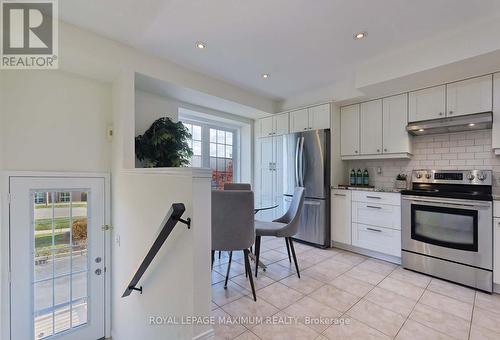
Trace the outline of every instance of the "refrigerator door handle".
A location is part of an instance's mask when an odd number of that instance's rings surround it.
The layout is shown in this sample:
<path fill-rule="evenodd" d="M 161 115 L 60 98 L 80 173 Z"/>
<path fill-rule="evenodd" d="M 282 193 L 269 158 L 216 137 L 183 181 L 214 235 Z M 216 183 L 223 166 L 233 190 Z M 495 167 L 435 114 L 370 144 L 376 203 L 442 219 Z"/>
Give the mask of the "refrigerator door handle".
<path fill-rule="evenodd" d="M 304 151 L 304 142 L 305 138 L 303 137 L 301 137 L 300 151 L 299 158 L 299 172 L 300 184 L 298 184 L 302 187 L 304 187 L 304 171 L 303 167 L 304 165 L 303 161 Z"/>
<path fill-rule="evenodd" d="M 297 141 L 295 151 L 295 185 L 300 186 L 299 179 L 299 150 L 300 138 L 298 138 Z"/>

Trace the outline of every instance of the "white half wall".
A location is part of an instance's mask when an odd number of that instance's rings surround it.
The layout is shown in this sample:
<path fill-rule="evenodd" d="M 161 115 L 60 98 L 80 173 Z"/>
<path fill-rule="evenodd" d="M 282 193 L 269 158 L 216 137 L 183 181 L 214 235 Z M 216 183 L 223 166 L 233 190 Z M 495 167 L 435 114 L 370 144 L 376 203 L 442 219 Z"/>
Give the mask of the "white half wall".
<path fill-rule="evenodd" d="M 210 266 L 211 204 L 210 172 L 202 170 L 178 169 L 145 169 L 120 172 L 114 175 L 113 192 L 113 233 L 115 241 L 112 248 L 113 267 L 112 272 L 112 338 L 118 340 L 159 339 L 189 339 L 211 331 L 209 326 L 169 325 L 150 325 L 150 317 L 210 316 L 211 303 Z M 192 217 L 191 230 L 179 222 L 166 241 L 139 283 L 143 288 L 143 295 L 136 292 L 125 298 L 121 297 L 128 284 L 156 237 L 161 227 L 160 225 L 172 203 L 184 203 L 187 209 L 182 218 Z"/>

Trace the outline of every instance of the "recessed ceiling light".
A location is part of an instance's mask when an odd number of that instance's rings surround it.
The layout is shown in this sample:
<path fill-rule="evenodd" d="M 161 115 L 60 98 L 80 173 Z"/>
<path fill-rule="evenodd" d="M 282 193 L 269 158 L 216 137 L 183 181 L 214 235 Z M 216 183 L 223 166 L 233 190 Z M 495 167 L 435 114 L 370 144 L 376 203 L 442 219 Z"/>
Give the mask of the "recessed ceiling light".
<path fill-rule="evenodd" d="M 417 131 L 421 132 L 424 132 L 424 129 L 420 129 Z"/>
<path fill-rule="evenodd" d="M 264 79 L 267 79 L 271 76 L 269 74 L 265 73 L 263 74 L 262 75 L 263 80 Z"/>
<path fill-rule="evenodd" d="M 468 126 L 471 127 L 475 126 L 475 123 L 469 123 Z"/>
<path fill-rule="evenodd" d="M 354 39 L 359 40 L 365 38 L 367 36 L 367 32 L 363 31 L 362 32 L 358 32 L 354 34 Z"/>
<path fill-rule="evenodd" d="M 204 49 L 206 48 L 206 44 L 203 42 L 200 41 L 196 43 L 196 47 L 199 49 Z"/>

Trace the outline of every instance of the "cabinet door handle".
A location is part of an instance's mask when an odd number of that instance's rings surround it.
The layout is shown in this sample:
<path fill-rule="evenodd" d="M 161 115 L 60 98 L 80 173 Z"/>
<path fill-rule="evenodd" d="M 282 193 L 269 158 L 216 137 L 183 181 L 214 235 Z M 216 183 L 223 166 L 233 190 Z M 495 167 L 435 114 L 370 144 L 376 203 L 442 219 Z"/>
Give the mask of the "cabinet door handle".
<path fill-rule="evenodd" d="M 347 194 L 342 194 L 334 193 L 334 196 L 340 196 L 345 197 L 346 195 Z"/>
<path fill-rule="evenodd" d="M 451 111 L 450 109 L 449 114 L 452 115 L 453 113 L 452 109 Z"/>
<path fill-rule="evenodd" d="M 368 196 L 370 195 L 366 196 L 366 198 L 375 199 L 383 199 L 381 197 L 375 196 Z"/>
<path fill-rule="evenodd" d="M 377 149 L 377 153 L 381 152 L 380 151 L 380 149 Z"/>
<path fill-rule="evenodd" d="M 382 207 L 376 206 L 371 206 L 367 205 L 366 207 L 368 208 L 377 209 L 382 209 Z"/>
<path fill-rule="evenodd" d="M 371 231 L 378 232 L 382 232 L 382 230 L 378 229 L 371 228 L 367 227 L 366 230 Z"/>
<path fill-rule="evenodd" d="M 358 150 L 353 151 L 356 153 L 358 153 Z"/>
<path fill-rule="evenodd" d="M 389 150 L 386 148 L 384 148 L 384 152 L 387 152 Z"/>
<path fill-rule="evenodd" d="M 443 114 L 443 112 L 439 112 L 439 116 L 442 116 Z"/>

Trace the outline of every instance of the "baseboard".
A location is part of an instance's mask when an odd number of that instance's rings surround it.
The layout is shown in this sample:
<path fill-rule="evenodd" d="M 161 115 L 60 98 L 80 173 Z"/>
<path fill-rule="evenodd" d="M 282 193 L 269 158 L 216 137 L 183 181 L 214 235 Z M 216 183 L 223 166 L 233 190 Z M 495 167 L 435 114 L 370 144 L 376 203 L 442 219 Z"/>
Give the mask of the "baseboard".
<path fill-rule="evenodd" d="M 214 334 L 214 329 L 210 329 L 192 338 L 194 340 L 203 340 L 211 338 Z"/>
<path fill-rule="evenodd" d="M 493 285 L 493 289 L 494 293 L 500 294 L 500 284 L 494 283 Z"/>
<path fill-rule="evenodd" d="M 363 255 L 386 261 L 389 262 L 399 265 L 401 264 L 401 258 L 399 257 L 394 256 L 385 254 L 378 252 L 366 249 L 355 246 L 332 241 L 332 247 L 341 249 L 357 253 Z"/>

